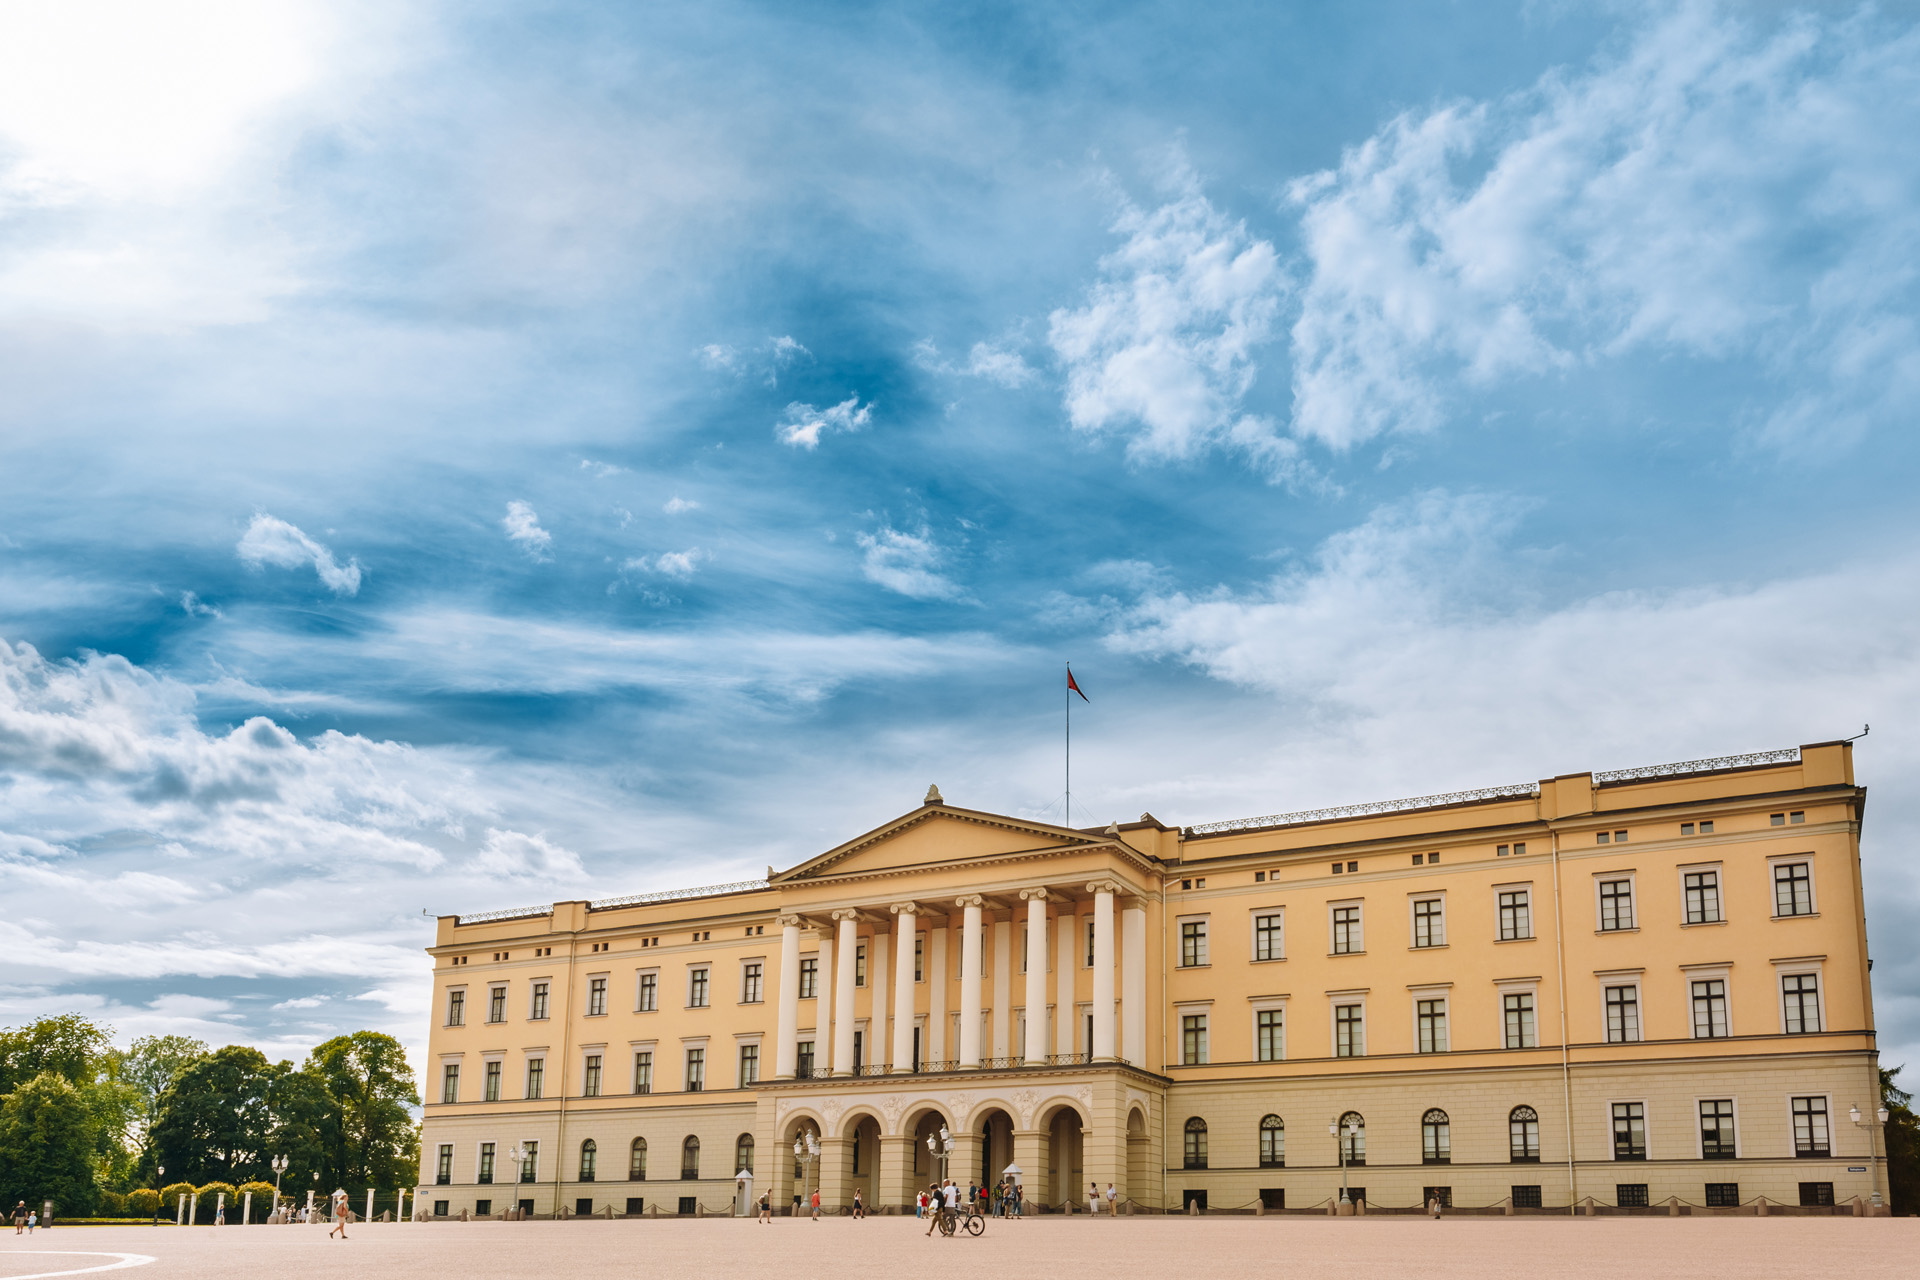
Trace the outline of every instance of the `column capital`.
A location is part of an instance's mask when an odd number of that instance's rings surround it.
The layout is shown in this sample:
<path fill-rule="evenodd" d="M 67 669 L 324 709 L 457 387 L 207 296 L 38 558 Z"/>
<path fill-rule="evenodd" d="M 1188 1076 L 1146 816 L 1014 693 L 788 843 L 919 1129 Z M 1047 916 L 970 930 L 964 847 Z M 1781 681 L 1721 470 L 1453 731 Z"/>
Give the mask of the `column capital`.
<path fill-rule="evenodd" d="M 954 905 L 959 908 L 982 908 L 985 904 L 984 895 L 974 894 L 958 896 Z"/>
<path fill-rule="evenodd" d="M 862 912 L 854 908 L 833 909 L 829 917 L 835 921 L 860 921 Z"/>
<path fill-rule="evenodd" d="M 920 912 L 917 903 L 910 901 L 906 902 L 897 902 L 890 905 L 889 910 L 893 915 L 916 915 Z"/>
<path fill-rule="evenodd" d="M 1051 896 L 1046 888 L 1030 888 L 1019 890 L 1019 898 L 1024 901 L 1033 900 L 1047 901 Z"/>
<path fill-rule="evenodd" d="M 1118 896 L 1126 891 L 1124 887 L 1116 881 L 1108 879 L 1103 879 L 1088 883 L 1085 890 L 1089 893 L 1096 894 L 1106 893 Z"/>
<path fill-rule="evenodd" d="M 782 914 L 776 916 L 775 922 L 778 927 L 785 928 L 800 928 L 805 926 L 804 918 L 797 914 Z"/>

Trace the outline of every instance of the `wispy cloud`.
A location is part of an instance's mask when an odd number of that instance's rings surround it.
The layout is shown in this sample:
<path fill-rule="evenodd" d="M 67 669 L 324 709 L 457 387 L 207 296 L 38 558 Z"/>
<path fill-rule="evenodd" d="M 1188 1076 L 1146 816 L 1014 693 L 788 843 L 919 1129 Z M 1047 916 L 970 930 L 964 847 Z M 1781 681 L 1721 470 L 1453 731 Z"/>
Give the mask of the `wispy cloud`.
<path fill-rule="evenodd" d="M 623 569 L 634 572 L 651 573 L 686 581 L 692 578 L 698 565 L 710 556 L 698 546 L 681 551 L 666 552 L 652 557 L 632 557 L 624 562 Z"/>
<path fill-rule="evenodd" d="M 662 507 L 663 512 L 670 515 L 675 515 L 700 508 L 702 504 L 696 500 L 684 499 L 675 494 Z"/>
<path fill-rule="evenodd" d="M 267 514 L 256 514 L 236 546 L 236 552 L 242 562 L 256 569 L 266 566 L 296 568 L 311 564 L 323 584 L 338 595 L 352 596 L 358 593 L 363 573 L 356 558 L 343 565 L 338 564 L 331 550 L 319 543 L 291 524 Z"/>
<path fill-rule="evenodd" d="M 873 404 L 862 406 L 857 393 L 844 401 L 824 409 L 817 409 L 810 404 L 790 403 L 783 418 L 776 427 L 776 435 L 785 444 L 810 450 L 817 449 L 823 435 L 830 432 L 849 433 L 864 429 L 871 421 Z"/>
<path fill-rule="evenodd" d="M 944 359 L 933 341 L 923 339 L 914 346 L 915 363 L 930 371 L 948 375 L 975 377 L 1009 389 L 1021 388 L 1037 381 L 1040 373 L 1029 365 L 1018 350 L 982 341 L 974 343 L 964 364 L 956 365 Z"/>
<path fill-rule="evenodd" d="M 502 523 L 510 540 L 518 544 L 532 559 L 544 561 L 548 559 L 552 540 L 550 533 L 540 526 L 538 515 L 526 501 L 515 500 L 509 502 Z"/>
<path fill-rule="evenodd" d="M 958 586 L 936 571 L 945 557 L 925 527 L 915 534 L 883 526 L 877 532 L 857 534 L 856 541 L 863 550 L 862 573 L 868 580 L 897 593 L 917 599 L 955 599 L 963 594 Z"/>

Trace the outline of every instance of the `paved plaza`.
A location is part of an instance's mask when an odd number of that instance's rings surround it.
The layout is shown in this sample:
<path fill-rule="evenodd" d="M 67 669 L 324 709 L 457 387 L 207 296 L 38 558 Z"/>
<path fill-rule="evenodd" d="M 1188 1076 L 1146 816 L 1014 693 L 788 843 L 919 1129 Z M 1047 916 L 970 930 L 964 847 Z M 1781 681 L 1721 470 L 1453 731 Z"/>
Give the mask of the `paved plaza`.
<path fill-rule="evenodd" d="M 1458 1218 L 1435 1222 L 1418 1218 L 1332 1219 L 1303 1217 L 1069 1218 L 991 1223 L 983 1238 L 926 1239 L 912 1218 L 782 1220 L 769 1227 L 740 1219 L 359 1225 L 348 1241 L 328 1240 L 325 1227 L 69 1228 L 0 1237 L 0 1280 L 87 1274 L 117 1266 L 144 1280 L 258 1280 L 263 1276 L 388 1278 L 663 1277 L 746 1274 L 895 1279 L 904 1270 L 936 1265 L 943 1276 L 995 1280 L 1067 1276 L 1190 1277 L 1230 1263 L 1236 1276 L 1343 1277 L 1374 1274 L 1487 1280 L 1613 1274 L 1648 1280 L 1672 1277 L 1912 1278 L 1920 1255 L 1920 1219 L 1785 1218 L 1639 1219 Z"/>

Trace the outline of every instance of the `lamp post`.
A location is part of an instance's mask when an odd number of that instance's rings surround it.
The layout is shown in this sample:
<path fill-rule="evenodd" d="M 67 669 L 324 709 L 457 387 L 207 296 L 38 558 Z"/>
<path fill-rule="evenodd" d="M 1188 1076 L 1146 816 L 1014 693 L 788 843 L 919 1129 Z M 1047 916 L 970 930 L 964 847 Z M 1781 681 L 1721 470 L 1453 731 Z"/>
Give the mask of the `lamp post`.
<path fill-rule="evenodd" d="M 279 1212 L 281 1179 L 289 1164 L 288 1157 L 279 1154 L 270 1161 L 270 1166 L 275 1173 L 275 1183 L 274 1212 Z"/>
<path fill-rule="evenodd" d="M 521 1169 L 522 1163 L 526 1158 L 527 1154 L 523 1146 L 517 1143 L 506 1154 L 507 1158 L 513 1163 L 516 1169 L 515 1182 L 516 1189 L 522 1179 Z M 517 1216 L 518 1206 L 516 1202 L 513 1211 Z M 517 1189 L 513 1194 L 517 1202 L 518 1196 Z"/>
<path fill-rule="evenodd" d="M 1863 1123 L 1862 1114 L 1856 1104 L 1850 1107 L 1849 1115 L 1853 1124 L 1867 1129 L 1869 1140 L 1869 1164 L 1873 1180 L 1872 1203 L 1877 1208 L 1883 1203 L 1880 1188 L 1880 1173 L 1877 1152 L 1872 1123 Z M 1889 1118 L 1889 1111 L 1883 1106 L 1876 1111 L 1878 1125 L 1883 1129 Z"/>
<path fill-rule="evenodd" d="M 813 1168 L 819 1159 L 821 1148 L 812 1130 L 808 1129 L 795 1139 L 793 1149 L 796 1160 L 802 1164 L 803 1180 L 802 1208 L 810 1208 L 810 1197 L 808 1190 Z"/>
<path fill-rule="evenodd" d="M 156 1179 L 163 1188 L 165 1186 L 164 1179 L 165 1168 L 164 1165 L 157 1166 L 157 1175 Z M 157 1225 L 157 1218 L 159 1203 L 160 1202 L 156 1201 L 152 1225 Z"/>
<path fill-rule="evenodd" d="M 1348 1143 L 1342 1140 L 1341 1127 L 1337 1118 L 1329 1126 L 1329 1134 L 1336 1138 L 1337 1157 L 1340 1165 L 1342 1180 L 1340 1204 L 1349 1204 L 1347 1167 L 1345 1158 Z M 1345 1138 L 1349 1141 L 1357 1136 L 1359 1131 L 1357 1124 L 1349 1119 L 1345 1131 Z"/>
<path fill-rule="evenodd" d="M 940 1185 L 943 1189 L 947 1181 L 949 1162 L 955 1146 L 954 1139 L 946 1126 L 942 1125 L 939 1129 L 937 1135 L 930 1133 L 925 1140 L 929 1152 L 939 1161 L 940 1171 Z M 945 1195 L 943 1190 L 942 1202 L 944 1205 Z M 934 1213 L 938 1214 L 940 1210 L 936 1209 Z"/>

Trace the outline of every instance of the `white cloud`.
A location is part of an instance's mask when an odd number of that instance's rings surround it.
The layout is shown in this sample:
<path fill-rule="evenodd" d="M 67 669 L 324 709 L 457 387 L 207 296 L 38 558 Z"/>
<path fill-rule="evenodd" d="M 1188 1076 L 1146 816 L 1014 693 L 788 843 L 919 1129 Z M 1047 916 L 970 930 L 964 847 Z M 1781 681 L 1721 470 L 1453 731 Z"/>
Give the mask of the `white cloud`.
<path fill-rule="evenodd" d="M 802 358 L 810 358 L 813 353 L 789 334 L 767 339 L 765 343 L 745 351 L 729 344 L 708 344 L 698 349 L 696 353 L 704 367 L 712 371 L 728 373 L 741 377 L 757 371 L 766 386 L 777 386 L 780 374 Z"/>
<path fill-rule="evenodd" d="M 707 344 L 698 349 L 697 353 L 703 365 L 711 370 L 724 371 L 731 371 L 736 368 L 739 360 L 739 351 L 730 345 L 722 344 Z"/>
<path fill-rule="evenodd" d="M 270 565 L 283 568 L 296 568 L 311 563 L 322 583 L 338 595 L 355 595 L 360 587 L 362 572 L 356 558 L 342 566 L 337 563 L 331 550 L 311 538 L 295 526 L 266 514 L 256 514 L 236 546 L 236 552 L 243 562 L 254 568 Z"/>
<path fill-rule="evenodd" d="M 1129 453 L 1138 459 L 1187 458 L 1217 443 L 1245 450 L 1276 473 L 1288 470 L 1296 448 L 1266 419 L 1244 412 L 1241 406 L 1257 375 L 1256 350 L 1270 339 L 1288 285 L 1272 245 L 1216 211 L 1184 168 L 1173 174 L 1176 198 L 1150 211 L 1127 205 L 1112 228 L 1127 241 L 1101 262 L 1102 276 L 1081 308 L 1055 310 L 1050 317 L 1050 343 L 1067 370 L 1066 406 L 1074 428 L 1091 433 L 1118 431 L 1129 435 Z"/>
<path fill-rule="evenodd" d="M 551 882 L 573 882 L 585 878 L 585 870 L 576 854 L 553 843 L 540 834 L 528 834 L 511 830 L 489 829 L 480 853 L 470 864 L 472 871 L 485 876 Z"/>
<path fill-rule="evenodd" d="M 784 418 L 776 426 L 777 437 L 785 444 L 810 450 L 817 448 L 824 433 L 831 431 L 847 433 L 859 431 L 869 425 L 873 407 L 871 403 L 860 407 L 857 393 L 844 401 L 822 410 L 811 405 L 795 402 L 788 405 Z"/>
<path fill-rule="evenodd" d="M 708 554 L 696 546 L 683 551 L 663 553 L 656 557 L 637 557 L 626 560 L 622 566 L 625 571 L 651 573 L 675 578 L 685 581 L 691 579 L 699 563 L 709 558 Z"/>
<path fill-rule="evenodd" d="M 932 341 L 923 339 L 914 346 L 915 361 L 923 368 L 936 373 L 977 377 L 1010 389 L 1016 389 L 1036 381 L 1039 375 L 1016 350 L 982 341 L 972 344 L 966 365 L 956 366 L 942 359 L 938 349 Z"/>
<path fill-rule="evenodd" d="M 181 594 L 180 605 L 183 612 L 189 616 L 202 616 L 218 618 L 223 616 L 220 610 L 203 602 L 194 591 L 186 591 Z"/>
<path fill-rule="evenodd" d="M 662 510 L 667 514 L 672 515 L 698 509 L 703 505 L 697 500 L 684 499 L 676 495 L 663 505 Z"/>
<path fill-rule="evenodd" d="M 935 571 L 943 559 L 941 551 L 925 528 L 915 535 L 884 525 L 876 534 L 857 534 L 857 543 L 864 551 L 862 573 L 868 580 L 888 589 L 916 599 L 954 599 L 963 594 L 956 585 Z"/>
<path fill-rule="evenodd" d="M 1342 449 L 1386 432 L 1429 430 L 1445 418 L 1457 390 L 1616 359 L 1631 351 L 1756 360 L 1776 385 L 1765 388 L 1762 434 L 1777 443 L 1848 437 L 1898 415 L 1920 387 L 1913 264 L 1920 255 L 1920 194 L 1913 165 L 1900 163 L 1920 126 L 1912 69 L 1920 57 L 1920 31 L 1887 36 L 1869 19 L 1837 24 L 1791 18 L 1765 38 L 1707 5 L 1690 4 L 1649 28 L 1625 55 L 1573 76 L 1555 72 L 1508 100 L 1402 116 L 1325 172 L 1293 184 L 1311 274 L 1294 330 L 1294 432 Z"/>
<path fill-rule="evenodd" d="M 583 458 L 580 462 L 580 469 L 590 472 L 595 478 L 605 478 L 615 475 L 627 473 L 628 469 L 619 465 L 601 461 Z"/>
<path fill-rule="evenodd" d="M 548 553 L 552 540 L 549 532 L 540 527 L 538 515 L 528 503 L 518 500 L 507 503 L 507 513 L 501 522 L 509 538 L 523 548 L 531 558 L 543 561 L 549 559 Z"/>

